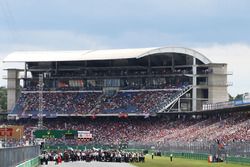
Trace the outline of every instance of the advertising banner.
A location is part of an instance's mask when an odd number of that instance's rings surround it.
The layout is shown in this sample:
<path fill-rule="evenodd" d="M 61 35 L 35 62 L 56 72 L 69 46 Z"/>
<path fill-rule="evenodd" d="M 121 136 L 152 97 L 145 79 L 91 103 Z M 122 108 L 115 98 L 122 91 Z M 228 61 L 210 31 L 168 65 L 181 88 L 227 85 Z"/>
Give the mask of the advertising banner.
<path fill-rule="evenodd" d="M 37 130 L 32 134 L 36 137 L 34 138 L 62 138 L 68 136 L 66 137 L 71 136 L 77 136 L 77 131 L 73 130 Z"/>
<path fill-rule="evenodd" d="M 6 139 L 4 138 L 11 139 L 15 139 L 20 140 L 18 139 L 22 138 L 24 131 L 24 127 L 22 126 L 16 126 L 9 125 L 5 126 L 0 126 L 0 139 Z"/>
<path fill-rule="evenodd" d="M 91 135 L 90 131 L 78 131 L 78 139 L 92 139 L 92 133 Z"/>

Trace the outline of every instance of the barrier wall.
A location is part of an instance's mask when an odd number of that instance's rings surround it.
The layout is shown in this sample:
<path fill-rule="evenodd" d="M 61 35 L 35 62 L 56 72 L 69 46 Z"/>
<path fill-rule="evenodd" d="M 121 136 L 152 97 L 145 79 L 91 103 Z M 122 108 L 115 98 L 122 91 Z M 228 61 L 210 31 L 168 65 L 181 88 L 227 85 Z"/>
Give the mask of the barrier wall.
<path fill-rule="evenodd" d="M 30 160 L 26 161 L 25 162 L 18 165 L 15 167 L 36 167 L 40 165 L 40 160 L 39 156 Z"/>
<path fill-rule="evenodd" d="M 35 164 L 36 161 L 31 159 L 34 159 L 40 155 L 40 147 L 38 146 L 28 146 L 24 147 L 20 147 L 6 148 L 1 148 L 0 151 L 0 162 L 1 162 L 0 166 L 3 167 L 15 167 L 27 161 L 32 160 L 30 163 Z"/>

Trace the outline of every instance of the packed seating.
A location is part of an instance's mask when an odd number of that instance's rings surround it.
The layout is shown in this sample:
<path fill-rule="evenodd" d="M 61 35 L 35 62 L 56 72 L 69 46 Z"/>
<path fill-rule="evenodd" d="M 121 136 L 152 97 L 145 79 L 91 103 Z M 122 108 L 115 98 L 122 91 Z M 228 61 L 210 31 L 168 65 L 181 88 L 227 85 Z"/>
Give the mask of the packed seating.
<path fill-rule="evenodd" d="M 79 92 L 51 92 L 53 93 L 46 92 L 48 93 L 43 93 L 43 100 L 42 104 L 43 108 L 43 113 L 46 114 L 65 114 L 82 113 L 82 114 L 90 112 L 94 107 L 97 98 L 102 93 L 96 92 L 81 93 Z M 13 113 L 22 114 L 38 114 L 39 108 L 39 93 L 22 93 L 13 111 Z"/>
<path fill-rule="evenodd" d="M 43 114 L 49 115 L 58 114 L 87 114 L 110 113 L 148 113 L 152 112 L 155 107 L 163 100 L 167 98 L 171 98 L 173 94 L 179 93 L 181 89 L 167 89 L 153 90 L 139 90 L 138 91 L 128 90 L 120 91 L 111 96 L 105 94 L 100 91 L 46 91 L 42 94 L 43 98 L 43 102 L 41 103 L 43 107 Z M 37 115 L 39 111 L 39 94 L 35 91 L 24 91 L 21 95 L 12 113 L 22 115 L 32 114 L 33 115 Z M 161 97 L 165 97 L 164 99 Z"/>
<path fill-rule="evenodd" d="M 70 117 L 47 119 L 44 120 L 45 129 L 52 130 L 67 130 L 90 131 L 93 136 L 92 140 L 64 139 L 63 138 L 59 139 L 51 138 L 46 140 L 46 142 L 52 145 L 65 144 L 65 142 L 70 145 L 95 144 L 104 144 L 136 143 L 146 144 L 149 143 L 159 143 L 178 142 L 182 143 L 195 142 L 205 142 L 218 141 L 222 143 L 235 142 L 243 142 L 250 141 L 250 119 L 248 114 L 240 114 L 236 113 L 234 114 L 228 114 L 224 116 L 212 116 L 205 118 L 179 118 L 171 119 L 165 116 L 144 118 L 145 117 L 130 117 L 126 118 L 110 117 L 95 117 L 97 118 L 89 117 L 85 118 L 75 117 Z M 25 126 L 25 139 L 31 139 L 32 132 L 37 124 L 37 119 L 23 119 L 13 122 L 9 121 L 8 124 L 19 124 Z"/>

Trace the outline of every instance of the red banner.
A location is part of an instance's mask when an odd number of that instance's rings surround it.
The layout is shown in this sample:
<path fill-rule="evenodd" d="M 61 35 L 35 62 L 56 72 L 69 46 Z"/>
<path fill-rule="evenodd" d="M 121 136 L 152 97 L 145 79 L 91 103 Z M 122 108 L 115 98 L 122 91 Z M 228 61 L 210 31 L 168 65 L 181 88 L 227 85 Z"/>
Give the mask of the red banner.
<path fill-rule="evenodd" d="M 10 138 L 19 139 L 23 136 L 24 128 L 23 126 L 11 126 L 9 125 L 5 127 L 1 126 L 0 131 L 0 139 L 5 139 L 3 138 L 12 139 Z"/>

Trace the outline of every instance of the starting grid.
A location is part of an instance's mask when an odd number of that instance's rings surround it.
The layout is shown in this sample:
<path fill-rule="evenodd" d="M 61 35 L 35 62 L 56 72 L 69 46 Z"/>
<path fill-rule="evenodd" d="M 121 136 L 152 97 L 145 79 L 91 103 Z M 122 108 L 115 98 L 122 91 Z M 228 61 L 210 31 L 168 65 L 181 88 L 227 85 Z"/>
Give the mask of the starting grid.
<path fill-rule="evenodd" d="M 59 167 L 57 166 L 64 167 L 118 167 L 116 166 L 123 167 L 136 167 L 128 163 L 106 162 L 98 162 L 94 161 L 90 162 L 81 161 L 77 161 L 75 162 L 65 162 L 67 163 L 62 162 L 60 165 L 56 165 L 55 162 L 49 162 L 49 164 L 47 165 L 41 165 L 41 167 Z"/>

